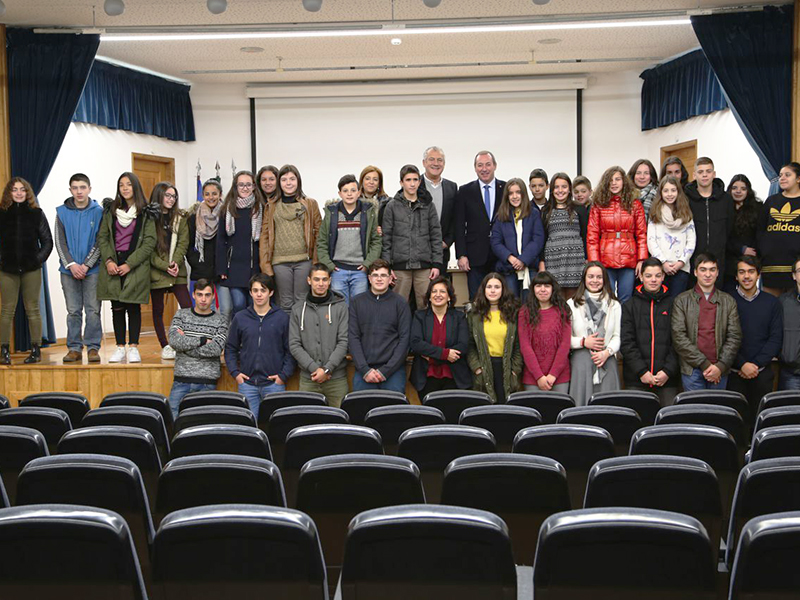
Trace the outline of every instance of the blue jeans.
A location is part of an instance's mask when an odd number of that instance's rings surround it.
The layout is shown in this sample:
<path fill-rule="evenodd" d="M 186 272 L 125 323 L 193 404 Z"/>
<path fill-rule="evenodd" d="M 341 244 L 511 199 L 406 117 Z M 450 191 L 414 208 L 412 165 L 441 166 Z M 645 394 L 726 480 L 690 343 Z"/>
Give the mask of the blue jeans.
<path fill-rule="evenodd" d="M 75 279 L 71 274 L 60 273 L 62 287 L 68 314 L 67 319 L 67 346 L 69 350 L 82 351 L 84 345 L 90 349 L 100 349 L 102 336 L 102 326 L 100 314 L 101 303 L 97 298 L 98 273 L 88 275 L 82 280 Z M 85 327 L 82 335 L 83 317 L 85 311 Z"/>
<path fill-rule="evenodd" d="M 667 287 L 669 296 L 674 297 L 683 292 L 686 291 L 689 280 L 689 273 L 685 271 L 679 271 L 673 275 L 665 277 L 664 283 Z"/>
<path fill-rule="evenodd" d="M 273 383 L 257 386 L 246 382 L 238 386 L 238 391 L 246 397 L 250 409 L 253 413 L 257 421 L 260 403 L 264 396 L 270 393 L 285 391 L 285 385 L 281 384 Z"/>
<path fill-rule="evenodd" d="M 522 280 L 518 279 L 517 271 L 505 274 L 505 281 L 506 285 L 510 291 L 524 302 L 526 300 L 529 290 L 524 290 Z M 530 269 L 530 277 L 532 279 L 536 272 L 532 269 Z"/>
<path fill-rule="evenodd" d="M 216 285 L 215 290 L 220 313 L 226 320 L 229 324 L 232 317 L 232 311 L 233 307 L 232 303 L 231 294 L 229 288 L 220 285 Z"/>
<path fill-rule="evenodd" d="M 800 390 L 800 375 L 794 374 L 783 368 L 781 368 L 780 372 L 778 390 Z"/>
<path fill-rule="evenodd" d="M 492 271 L 491 267 L 495 265 L 496 259 L 492 256 L 490 256 L 490 260 L 485 264 L 477 267 L 470 265 L 470 271 L 467 272 L 467 279 L 469 295 L 469 301 L 474 303 L 474 299 L 479 289 L 483 279 L 488 273 Z"/>
<path fill-rule="evenodd" d="M 245 288 L 229 287 L 228 289 L 231 301 L 232 310 L 230 314 L 231 318 L 238 312 L 246 308 L 251 305 L 252 301 L 249 293 L 249 289 Z"/>
<path fill-rule="evenodd" d="M 340 269 L 333 272 L 331 278 L 331 287 L 334 291 L 343 295 L 347 304 L 349 305 L 349 299 L 367 291 L 368 287 L 368 280 L 365 272 L 357 270 L 353 271 Z"/>
<path fill-rule="evenodd" d="M 710 384 L 703 376 L 701 369 L 693 369 L 692 374 L 688 376 L 683 374 L 681 376 L 684 391 L 691 391 L 709 389 L 726 389 L 728 375 L 723 375 L 720 379 L 719 383 L 715 384 Z"/>
<path fill-rule="evenodd" d="M 354 374 L 353 383 L 353 391 L 376 389 L 391 390 L 405 393 L 406 383 L 406 373 L 404 365 L 383 382 L 377 384 L 373 383 L 369 383 L 364 380 L 362 375 L 357 370 Z"/>
<path fill-rule="evenodd" d="M 169 396 L 169 403 L 174 419 L 177 419 L 179 411 L 179 406 L 182 399 L 188 394 L 193 392 L 212 391 L 216 389 L 216 384 L 187 383 L 174 381 Z"/>
<path fill-rule="evenodd" d="M 628 268 L 618 268 L 620 269 L 607 268 L 609 278 L 611 287 L 615 292 L 620 304 L 624 304 L 632 295 L 635 279 L 635 270 Z"/>

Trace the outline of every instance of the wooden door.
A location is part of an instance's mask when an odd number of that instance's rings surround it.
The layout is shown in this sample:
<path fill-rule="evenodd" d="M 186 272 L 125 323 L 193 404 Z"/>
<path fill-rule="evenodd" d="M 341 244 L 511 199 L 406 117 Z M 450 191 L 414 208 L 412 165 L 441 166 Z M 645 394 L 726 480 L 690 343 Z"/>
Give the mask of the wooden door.
<path fill-rule="evenodd" d="M 163 181 L 175 182 L 175 162 L 172 158 L 136 153 L 132 153 L 132 172 L 138 176 L 145 194 L 148 199 L 156 184 Z M 177 304 L 173 295 L 168 293 L 164 311 L 164 326 L 168 328 L 177 309 Z M 142 332 L 154 332 L 151 304 L 148 300 L 148 304 L 142 306 Z"/>
<path fill-rule="evenodd" d="M 694 167 L 694 163 L 697 158 L 697 139 L 663 147 L 661 149 L 661 166 L 666 159 L 672 156 L 680 158 L 687 170 L 689 175 L 689 181 L 693 181 Z"/>

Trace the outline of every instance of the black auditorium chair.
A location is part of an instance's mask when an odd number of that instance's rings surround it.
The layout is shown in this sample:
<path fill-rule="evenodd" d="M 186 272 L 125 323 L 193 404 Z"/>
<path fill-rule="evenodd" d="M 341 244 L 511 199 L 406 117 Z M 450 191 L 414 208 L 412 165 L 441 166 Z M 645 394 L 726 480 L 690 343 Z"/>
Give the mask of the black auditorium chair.
<path fill-rule="evenodd" d="M 138 427 L 146 430 L 153 436 L 163 465 L 169 460 L 170 452 L 170 445 L 165 423 L 160 412 L 155 409 L 136 406 L 105 406 L 88 411 L 79 425 L 80 428 L 110 425 L 115 426 L 125 426 Z"/>
<path fill-rule="evenodd" d="M 270 418 L 273 412 L 281 408 L 296 406 L 328 406 L 327 400 L 323 394 L 316 392 L 295 391 L 274 392 L 266 395 L 260 402 L 258 414 L 258 426 L 265 431 Z"/>
<path fill-rule="evenodd" d="M 216 405 L 212 406 L 199 406 L 182 410 L 175 421 L 174 430 L 176 434 L 187 428 L 202 425 L 238 425 L 256 427 L 256 420 L 249 408 L 242 408 L 237 406 Z"/>
<path fill-rule="evenodd" d="M 29 598 L 39 600 L 60 600 L 69 599 L 94 600 L 146 600 L 147 596 L 128 525 L 121 516 L 112 511 L 84 506 L 62 505 L 34 505 L 13 507 L 0 512 L 0 555 L 4 556 L 0 564 L 0 598 Z"/>
<path fill-rule="evenodd" d="M 519 432 L 514 442 L 513 452 L 549 457 L 559 462 L 566 470 L 570 494 L 571 505 L 578 508 L 582 505 L 588 474 L 593 465 L 600 460 L 611 458 L 616 455 L 613 439 L 607 431 L 598 427 L 587 425 L 568 424 L 560 425 L 556 424 L 529 428 Z"/>
<path fill-rule="evenodd" d="M 113 393 L 105 396 L 100 404 L 101 407 L 110 406 L 139 406 L 147 408 L 152 408 L 160 412 L 164 421 L 168 436 L 171 438 L 173 434 L 173 414 L 167 397 L 159 393 L 151 392 L 132 391 Z"/>
<path fill-rule="evenodd" d="M 0 509 L 9 508 L 11 505 L 2 477 L 0 475 Z"/>
<path fill-rule="evenodd" d="M 445 505 L 453 505 L 489 511 L 501 517 L 508 526 L 516 564 L 532 565 L 537 541 L 536 533 L 545 519 L 555 513 L 571 510 L 566 470 L 554 459 L 540 456 L 506 453 L 495 453 L 466 456 L 453 460 L 445 469 L 441 502 Z"/>
<path fill-rule="evenodd" d="M 0 410 L 3 409 L 10 408 L 11 404 L 8 398 L 0 393 Z"/>
<path fill-rule="evenodd" d="M 279 598 L 298 600 L 327 600 L 326 573 L 315 524 L 306 514 L 286 508 L 244 504 L 226 504 L 183 509 L 167 515 L 161 523 L 155 539 L 153 558 L 153 597 L 164 599 Z"/>
<path fill-rule="evenodd" d="M 64 435 L 58 445 L 57 454 L 103 454 L 125 458 L 132 461 L 138 467 L 145 485 L 152 511 L 156 496 L 158 479 L 162 465 L 154 438 L 149 432 L 141 428 L 124 426 L 99 426 L 73 430 Z"/>
<path fill-rule="evenodd" d="M 539 533 L 539 542 L 533 571 L 534 597 L 538 600 L 573 600 L 581 598 L 596 600 L 713 600 L 717 598 L 716 581 L 716 557 L 707 533 L 699 521 L 692 517 L 673 512 L 634 508 L 599 508 L 578 510 L 554 515 L 546 520 Z"/>
<path fill-rule="evenodd" d="M 266 434 L 259 429 L 250 426 L 234 425 L 201 425 L 184 429 L 176 434 L 172 442 L 172 458 L 208 454 L 229 454 L 255 457 L 268 460 L 272 460 L 271 448 Z"/>
<path fill-rule="evenodd" d="M 368 454 L 346 454 L 316 458 L 309 461 L 301 469 L 297 491 L 297 508 L 310 516 L 317 526 L 328 571 L 328 578 L 331 585 L 335 587 L 341 567 L 346 536 L 349 523 L 358 514 L 364 511 L 382 507 L 406 504 L 420 504 L 425 502 L 419 469 L 412 461 L 394 456 L 384 456 Z"/>
<path fill-rule="evenodd" d="M 31 461 L 20 473 L 18 482 L 17 505 L 49 504 L 67 504 L 89 506 L 114 511 L 124 518 L 131 532 L 143 572 L 148 574 L 150 565 L 149 556 L 155 532 L 146 491 L 138 467 L 130 460 L 114 456 L 95 454 L 72 454 L 44 457 Z"/>
<path fill-rule="evenodd" d="M 800 456 L 800 425 L 782 425 L 763 429 L 754 435 L 752 446 L 749 457 L 751 461 L 788 456 Z"/>
<path fill-rule="evenodd" d="M 232 406 L 245 409 L 249 408 L 247 401 L 243 394 L 233 391 L 209 390 L 205 391 L 191 392 L 182 398 L 179 405 L 179 413 L 186 409 L 204 406 Z"/>
<path fill-rule="evenodd" d="M 712 389 L 708 390 L 697 390 L 679 393 L 675 398 L 674 405 L 693 404 L 710 404 L 729 407 L 735 409 L 741 416 L 744 422 L 749 428 L 754 420 L 756 407 L 751 408 L 743 394 L 731 390 L 721 389 Z"/>
<path fill-rule="evenodd" d="M 463 411 L 458 424 L 470 426 L 480 427 L 491 432 L 495 438 L 498 452 L 510 452 L 513 445 L 514 436 L 522 429 L 542 424 L 541 415 L 534 409 L 524 406 L 501 404 L 490 404 L 492 405 L 468 408 Z"/>
<path fill-rule="evenodd" d="M 471 600 L 513 600 L 517 598 L 517 576 L 507 527 L 499 517 L 489 512 L 452 506 L 407 505 L 365 511 L 353 519 L 347 538 L 341 580 L 342 599 L 379 598 L 386 600 L 437 600 L 448 599 Z"/>
<path fill-rule="evenodd" d="M 658 414 L 655 425 L 689 424 L 706 425 L 717 427 L 726 431 L 731 435 L 736 443 L 742 461 L 750 442 L 746 425 L 738 411 L 731 407 L 721 405 L 701 404 L 688 404 L 684 403 L 663 408 Z"/>
<path fill-rule="evenodd" d="M 445 468 L 456 458 L 477 454 L 492 453 L 496 451 L 495 439 L 489 431 L 481 428 L 461 425 L 440 425 L 418 427 L 406 431 L 399 438 L 398 455 L 413 461 L 420 470 L 427 501 L 439 504 Z"/>
<path fill-rule="evenodd" d="M 302 468 L 309 460 L 326 456 L 349 454 L 361 454 L 384 455 L 380 435 L 374 430 L 364 426 L 335 424 L 321 424 L 297 427 L 290 431 L 286 438 L 282 468 L 287 497 L 287 505 L 294 507 L 299 476 Z"/>
<path fill-rule="evenodd" d="M 612 437 L 617 455 L 622 456 L 627 455 L 628 450 L 633 433 L 642 427 L 642 421 L 638 413 L 632 409 L 619 406 L 603 405 L 591 405 L 566 409 L 559 414 L 556 424 L 568 424 L 591 425 L 605 429 Z"/>
<path fill-rule="evenodd" d="M 361 390 L 348 393 L 342 401 L 341 408 L 348 414 L 350 423 L 356 425 L 364 425 L 364 420 L 367 414 L 371 409 L 386 406 L 409 405 L 408 400 L 404 394 L 396 391 L 388 390 L 379 390 Z"/>
<path fill-rule="evenodd" d="M 437 408 L 442 411 L 447 424 L 458 424 L 461 413 L 468 408 L 479 406 L 485 406 L 493 404 L 492 403 L 487 393 L 471 390 L 467 390 L 456 389 L 452 390 L 444 390 L 428 393 L 422 401 L 423 405 Z"/>
<path fill-rule="evenodd" d="M 19 473 L 26 464 L 33 459 L 49 455 L 48 448 L 44 436 L 37 430 L 31 428 L 6 425 L 0 425 L 0 476 L 4 481 L 7 493 L 11 504 L 15 504 L 17 481 Z"/>
<path fill-rule="evenodd" d="M 792 511 L 758 517 L 748 522 L 743 528 L 731 576 L 729 600 L 796 600 L 800 589 L 800 517 L 800 511 Z"/>
<path fill-rule="evenodd" d="M 759 414 L 763 411 L 773 408 L 787 406 L 800 406 L 800 390 L 780 390 L 767 393 L 760 401 L 758 409 Z"/>
<path fill-rule="evenodd" d="M 176 458 L 166 464 L 160 476 L 155 512 L 158 523 L 166 515 L 177 510 L 216 504 L 249 504 L 285 507 L 286 501 L 281 475 L 275 463 L 265 459 L 238 455 L 206 454 Z"/>
<path fill-rule="evenodd" d="M 769 408 L 762 411 L 757 416 L 754 430 L 754 434 L 769 427 L 773 427 L 783 425 L 800 425 L 800 406 L 778 406 L 780 407 Z"/>
<path fill-rule="evenodd" d="M 724 522 L 728 520 L 733 492 L 741 465 L 739 454 L 733 437 L 727 432 L 717 427 L 702 425 L 661 425 L 644 428 L 635 433 L 631 443 L 630 455 L 669 455 L 689 457 L 705 461 L 716 473 L 720 488 Z"/>
<path fill-rule="evenodd" d="M 661 407 L 659 398 L 655 393 L 642 390 L 618 390 L 614 391 L 600 392 L 591 395 L 587 405 L 617 406 L 634 409 L 640 417 L 643 426 L 648 426 L 653 424 L 657 414 Z"/>
<path fill-rule="evenodd" d="M 727 540 L 727 566 L 732 567 L 738 539 L 745 524 L 752 519 L 764 515 L 783 512 L 800 510 L 800 457 L 795 456 L 760 460 L 749 463 L 740 472 L 734 497 Z"/>
<path fill-rule="evenodd" d="M 426 406 L 409 404 L 409 405 L 386 406 L 372 409 L 366 414 L 365 425 L 378 431 L 381 436 L 384 448 L 386 454 L 396 455 L 399 437 L 405 431 L 412 428 L 429 425 L 442 425 L 446 423 L 443 413 L 437 408 Z"/>
<path fill-rule="evenodd" d="M 328 406 L 290 406 L 275 410 L 270 417 L 267 425 L 266 430 L 272 449 L 274 462 L 278 465 L 282 465 L 286 438 L 291 430 L 301 426 L 325 424 L 341 424 L 345 425 L 349 423 L 349 418 L 346 412 L 339 408 Z"/>
<path fill-rule="evenodd" d="M 63 392 L 44 392 L 27 395 L 19 404 L 20 407 L 42 407 L 60 409 L 67 413 L 74 428 L 78 427 L 85 414 L 90 410 L 90 405 L 86 397 L 77 393 Z"/>
<path fill-rule="evenodd" d="M 718 549 L 723 535 L 722 506 L 718 481 L 713 469 L 705 461 L 687 457 L 663 455 L 640 455 L 636 456 L 623 456 L 600 461 L 590 470 L 583 508 L 624 507 L 664 510 L 681 513 L 694 517 L 703 524 L 707 531 L 713 548 Z"/>
<path fill-rule="evenodd" d="M 58 443 L 62 436 L 73 428 L 67 413 L 59 409 L 40 407 L 19 407 L 0 410 L 0 425 L 7 425 L 30 428 L 41 432 L 45 439 L 49 452 L 53 454 Z"/>
<path fill-rule="evenodd" d="M 507 401 L 509 405 L 525 406 L 533 408 L 539 412 L 541 416 L 543 424 L 555 424 L 559 413 L 563 410 L 575 406 L 575 402 L 569 394 L 551 391 L 532 390 L 534 391 L 523 391 L 515 392 L 509 395 Z"/>

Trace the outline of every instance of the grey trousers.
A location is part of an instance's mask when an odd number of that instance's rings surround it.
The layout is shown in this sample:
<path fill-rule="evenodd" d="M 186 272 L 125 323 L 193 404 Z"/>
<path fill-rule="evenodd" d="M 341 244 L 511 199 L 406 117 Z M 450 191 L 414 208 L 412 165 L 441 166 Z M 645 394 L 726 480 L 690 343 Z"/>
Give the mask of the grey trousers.
<path fill-rule="evenodd" d="M 292 307 L 294 303 L 305 299 L 310 289 L 307 279 L 309 275 L 312 264 L 310 260 L 294 263 L 285 263 L 273 265 L 277 290 L 277 298 L 280 308 L 290 315 Z"/>

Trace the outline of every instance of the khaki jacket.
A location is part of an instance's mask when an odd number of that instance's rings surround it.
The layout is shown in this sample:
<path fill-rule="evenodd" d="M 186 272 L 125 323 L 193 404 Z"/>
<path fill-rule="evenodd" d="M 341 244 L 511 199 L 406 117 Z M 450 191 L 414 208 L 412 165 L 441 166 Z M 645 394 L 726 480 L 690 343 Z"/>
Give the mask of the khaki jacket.
<path fill-rule="evenodd" d="M 467 361 L 473 375 L 473 389 L 479 391 L 486 392 L 494 402 L 505 402 L 505 399 L 497 399 L 494 389 L 494 378 L 492 364 L 481 318 L 475 312 L 468 312 L 467 319 L 470 334 Z M 503 379 L 506 396 L 518 390 L 523 368 L 523 360 L 519 344 L 517 332 L 517 318 L 508 324 L 503 356 Z M 478 368 L 482 369 L 481 375 L 474 373 Z"/>
<path fill-rule="evenodd" d="M 280 197 L 269 201 L 264 210 L 261 235 L 259 247 L 260 259 L 260 266 L 262 271 L 272 276 L 274 275 L 272 261 L 274 249 L 275 235 L 274 217 L 277 203 L 281 201 Z M 310 198 L 298 198 L 298 203 L 306 210 L 306 216 L 304 223 L 305 240 L 311 262 L 314 263 L 318 262 L 316 241 L 321 222 L 321 216 L 317 202 Z"/>

